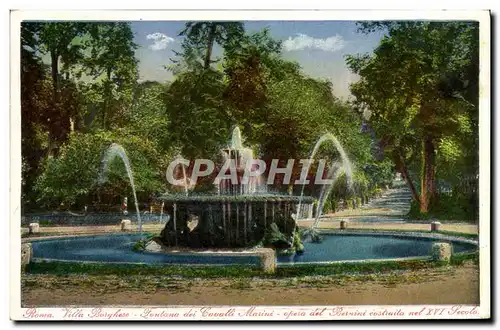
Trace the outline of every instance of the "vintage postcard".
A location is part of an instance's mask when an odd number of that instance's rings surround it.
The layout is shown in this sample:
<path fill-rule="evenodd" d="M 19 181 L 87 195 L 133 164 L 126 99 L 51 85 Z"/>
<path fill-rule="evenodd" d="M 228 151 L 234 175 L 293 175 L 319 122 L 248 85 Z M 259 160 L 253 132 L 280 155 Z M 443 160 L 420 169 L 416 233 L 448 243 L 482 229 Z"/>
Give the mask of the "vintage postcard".
<path fill-rule="evenodd" d="M 11 11 L 11 265 L 11 320 L 228 320 L 490 319 L 490 13 L 486 11 Z"/>

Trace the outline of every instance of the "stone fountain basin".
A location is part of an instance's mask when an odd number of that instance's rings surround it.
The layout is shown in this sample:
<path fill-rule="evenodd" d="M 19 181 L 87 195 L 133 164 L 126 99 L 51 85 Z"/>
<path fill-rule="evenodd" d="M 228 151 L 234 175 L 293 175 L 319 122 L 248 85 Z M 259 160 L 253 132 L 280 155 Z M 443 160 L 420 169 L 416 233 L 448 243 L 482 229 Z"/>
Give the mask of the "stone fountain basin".
<path fill-rule="evenodd" d="M 131 247 L 141 238 L 140 234 L 107 234 L 91 236 L 67 237 L 32 240 L 32 260 L 53 260 L 73 262 L 83 262 L 149 264 L 196 265 L 252 265 L 261 264 L 261 250 L 255 249 L 206 249 L 202 250 L 174 248 L 156 252 L 134 252 Z M 321 243 L 304 242 L 305 253 L 288 256 L 280 255 L 276 257 L 277 266 L 287 266 L 301 264 L 321 264 L 345 262 L 379 261 L 409 259 L 428 259 L 431 253 L 432 244 L 436 242 L 448 242 L 452 244 L 454 253 L 467 253 L 477 250 L 477 242 L 463 238 L 439 235 L 428 233 L 405 233 L 383 232 L 375 233 L 351 232 L 347 233 L 325 232 Z"/>

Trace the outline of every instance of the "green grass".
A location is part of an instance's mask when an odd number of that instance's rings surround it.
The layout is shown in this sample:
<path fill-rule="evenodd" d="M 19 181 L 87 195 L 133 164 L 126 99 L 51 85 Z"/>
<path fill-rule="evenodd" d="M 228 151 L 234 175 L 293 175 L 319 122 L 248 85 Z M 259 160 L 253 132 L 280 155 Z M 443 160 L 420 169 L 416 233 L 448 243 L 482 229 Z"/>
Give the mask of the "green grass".
<path fill-rule="evenodd" d="M 77 274 L 100 275 L 121 275 L 125 276 L 142 275 L 171 276 L 180 276 L 188 278 L 247 277 L 258 276 L 262 272 L 256 267 L 237 266 L 219 267 L 198 267 L 170 265 L 125 264 L 93 263 L 79 263 L 51 261 L 35 262 L 27 265 L 25 271 L 32 274 L 43 274 L 60 275 Z"/>
<path fill-rule="evenodd" d="M 457 254 L 453 256 L 450 262 L 451 265 L 458 266 L 462 265 L 467 261 L 471 261 L 476 265 L 480 264 L 479 263 L 479 253 L 477 252 L 473 252 L 471 253 Z"/>
<path fill-rule="evenodd" d="M 230 289 L 243 290 L 247 290 L 252 288 L 251 279 L 247 278 L 238 278 L 233 281 L 226 287 L 223 288 Z"/>
<path fill-rule="evenodd" d="M 208 266 L 200 267 L 169 265 L 123 264 L 88 263 L 78 263 L 50 261 L 31 263 L 25 267 L 25 272 L 31 274 L 43 274 L 63 276 L 72 274 L 105 275 L 136 276 L 134 275 L 176 276 L 184 278 L 250 278 L 254 277 L 269 278 L 285 278 L 311 276 L 353 274 L 381 273 L 393 271 L 426 269 L 439 267 L 445 264 L 426 260 L 409 260 L 407 261 L 389 261 L 375 262 L 343 263 L 324 265 L 297 265 L 290 267 L 279 267 L 275 274 L 265 274 L 258 267 L 242 266 L 224 266 L 212 267 Z M 467 260 L 478 261 L 478 252 L 474 253 L 454 256 L 451 265 L 461 265 Z"/>

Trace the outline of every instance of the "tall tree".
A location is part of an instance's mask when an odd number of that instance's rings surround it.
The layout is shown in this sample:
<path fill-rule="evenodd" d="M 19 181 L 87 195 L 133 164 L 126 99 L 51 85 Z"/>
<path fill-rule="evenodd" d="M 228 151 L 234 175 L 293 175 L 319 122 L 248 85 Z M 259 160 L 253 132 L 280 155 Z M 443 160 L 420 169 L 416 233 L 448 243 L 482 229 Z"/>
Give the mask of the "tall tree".
<path fill-rule="evenodd" d="M 233 108 L 231 112 L 234 121 L 244 126 L 246 135 L 252 135 L 251 126 L 250 122 L 256 125 L 263 125 L 266 121 L 264 108 L 267 103 L 267 86 L 270 76 L 274 73 L 281 54 L 281 42 L 277 41 L 270 37 L 268 28 L 259 32 L 248 35 L 247 33 L 241 38 L 232 40 L 226 44 L 223 66 L 226 79 L 226 87 L 224 91 L 224 97 Z"/>
<path fill-rule="evenodd" d="M 43 133 L 45 129 L 46 120 L 43 120 L 43 114 L 49 112 L 52 101 L 52 91 L 45 78 L 45 70 L 42 62 L 36 55 L 37 45 L 36 38 L 39 28 L 39 24 L 27 24 L 23 23 L 21 26 L 21 87 L 21 138 L 22 174 L 22 206 L 33 204 L 34 198 L 32 189 L 35 181 L 40 171 L 40 162 L 44 154 L 44 144 Z"/>
<path fill-rule="evenodd" d="M 166 94 L 166 107 L 169 120 L 169 132 L 173 141 L 178 144 L 184 156 L 189 157 L 211 156 L 215 154 L 220 146 L 227 138 L 227 132 L 233 117 L 230 112 L 223 94 L 225 87 L 223 70 L 215 70 L 211 67 L 212 61 L 212 51 L 215 43 L 225 47 L 244 36 L 243 23 L 237 22 L 188 22 L 180 35 L 185 37 L 182 44 L 182 52 L 176 53 L 178 57 L 170 68 L 176 76 L 176 80 L 171 84 Z M 213 126 L 219 128 L 214 131 Z"/>
<path fill-rule="evenodd" d="M 75 113 L 70 113 L 59 104 L 61 89 L 61 69 L 64 69 L 69 77 L 70 69 L 83 60 L 84 56 L 83 49 L 84 49 L 83 38 L 87 32 L 90 23 L 74 22 L 47 22 L 45 23 L 24 23 L 27 24 L 39 24 L 39 29 L 36 35 L 40 46 L 39 51 L 43 54 L 48 54 L 50 61 L 52 83 L 53 97 L 53 109 L 59 112 L 59 115 L 54 118 L 58 122 L 59 128 L 62 132 L 69 132 L 74 125 L 75 121 Z M 54 150 L 56 151 L 60 143 L 67 138 L 67 134 L 59 134 L 53 130 L 49 130 L 49 154 Z"/>
<path fill-rule="evenodd" d="M 103 91 L 103 102 L 101 106 L 101 125 L 105 130 L 109 125 L 109 116 L 113 115 L 112 110 L 116 104 L 113 104 L 113 93 L 122 93 L 119 96 L 125 97 L 122 103 L 129 104 L 132 100 L 132 90 L 137 78 L 138 72 L 137 65 L 138 61 L 135 57 L 135 50 L 139 47 L 134 41 L 134 36 L 129 23 L 123 22 L 105 22 L 93 24 L 89 29 L 90 33 L 89 46 L 91 50 L 91 55 L 86 59 L 85 64 L 88 72 L 93 78 L 98 79 Z"/>
<path fill-rule="evenodd" d="M 219 148 L 227 139 L 230 118 L 227 113 L 227 106 L 222 97 L 224 87 L 221 73 L 210 69 L 199 72 L 195 71 L 189 71 L 179 75 L 169 88 L 166 94 L 166 107 L 168 119 L 168 133 L 175 145 L 180 146 L 183 156 L 192 159 L 206 157 L 210 158 L 217 154 Z"/>
<path fill-rule="evenodd" d="M 41 23 L 41 27 L 38 34 L 39 41 L 41 45 L 40 49 L 42 53 L 47 53 L 50 57 L 51 75 L 53 84 L 53 88 L 55 92 L 54 97 L 57 98 L 58 96 L 60 73 L 60 63 L 67 69 L 74 65 L 79 61 L 83 60 L 84 56 L 83 51 L 83 44 L 81 39 L 88 32 L 89 23 L 71 22 L 48 22 L 46 23 Z"/>
<path fill-rule="evenodd" d="M 225 22 L 203 21 L 198 22 L 190 22 L 186 23 L 185 29 L 181 31 L 179 35 L 186 37 L 185 48 L 193 47 L 198 50 L 203 52 L 203 68 L 208 69 L 212 62 L 212 53 L 215 42 L 224 48 L 226 44 L 242 37 L 244 33 L 243 23 L 239 22 Z"/>
<path fill-rule="evenodd" d="M 380 28 L 388 32 L 372 55 L 348 56 L 347 62 L 351 70 L 360 76 L 360 80 L 351 85 L 351 91 L 356 98 L 356 103 L 362 108 L 367 108 L 371 113 L 370 124 L 381 139 L 382 143 L 393 158 L 399 170 L 409 184 L 413 197 L 419 204 L 421 213 L 428 213 L 431 205 L 437 199 L 436 174 L 436 154 L 443 139 L 463 130 L 470 129 L 471 121 L 470 114 L 478 109 L 462 96 L 471 94 L 478 87 L 467 79 L 477 80 L 478 72 L 470 68 L 477 67 L 477 57 L 475 57 L 478 26 L 474 23 L 442 22 L 375 22 L 361 24 L 361 31 L 368 33 Z M 420 191 L 410 175 L 409 164 L 417 160 L 421 163 L 420 184 Z M 464 75 L 469 71 L 469 79 Z"/>
<path fill-rule="evenodd" d="M 168 132 L 168 116 L 165 115 L 165 103 L 166 93 L 168 89 L 168 84 L 164 84 L 154 81 L 146 81 L 138 84 L 134 91 L 134 100 L 125 114 L 127 120 L 130 128 L 135 134 L 140 135 L 158 144 L 160 149 L 167 150 L 171 147 Z"/>

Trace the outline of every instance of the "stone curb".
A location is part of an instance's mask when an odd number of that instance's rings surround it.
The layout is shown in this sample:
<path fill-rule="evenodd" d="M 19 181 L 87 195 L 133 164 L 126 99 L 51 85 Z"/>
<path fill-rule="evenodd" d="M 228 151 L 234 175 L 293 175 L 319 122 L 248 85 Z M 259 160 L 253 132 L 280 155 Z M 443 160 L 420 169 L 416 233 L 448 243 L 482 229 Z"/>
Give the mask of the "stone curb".
<path fill-rule="evenodd" d="M 463 243 L 467 243 L 472 244 L 478 246 L 478 240 L 475 240 L 462 237 L 443 234 L 439 233 L 431 232 L 394 231 L 388 230 L 362 230 L 357 231 L 356 229 L 345 230 L 325 229 L 319 229 L 318 231 L 323 234 L 340 235 L 357 235 L 364 236 L 362 235 L 379 236 L 408 237 L 411 238 L 424 238 L 436 240 L 437 239 L 442 239 L 454 242 Z"/>

